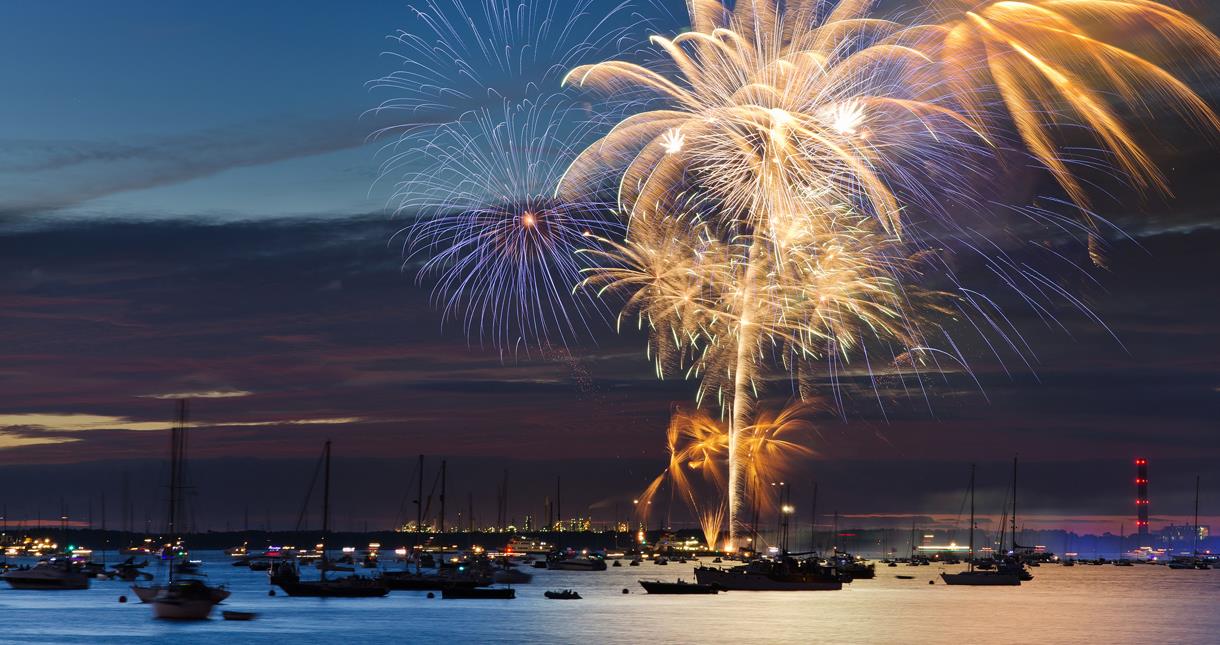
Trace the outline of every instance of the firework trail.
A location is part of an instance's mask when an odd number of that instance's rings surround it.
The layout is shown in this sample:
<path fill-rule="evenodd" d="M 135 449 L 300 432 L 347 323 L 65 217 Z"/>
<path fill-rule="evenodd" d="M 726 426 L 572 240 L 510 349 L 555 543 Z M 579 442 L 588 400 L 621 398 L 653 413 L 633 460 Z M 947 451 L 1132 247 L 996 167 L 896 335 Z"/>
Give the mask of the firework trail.
<path fill-rule="evenodd" d="M 666 469 L 651 482 L 638 499 L 637 511 L 647 515 L 651 503 L 666 485 L 674 496 L 680 497 L 698 520 L 709 548 L 715 549 L 722 531 L 725 517 L 724 490 L 729 440 L 728 425 L 699 409 L 687 410 L 674 405 L 667 431 L 668 463 Z M 813 451 L 798 441 L 814 429 L 809 417 L 816 409 L 811 403 L 798 402 L 785 407 L 778 413 L 760 412 L 743 431 L 744 457 L 748 492 L 764 511 L 774 510 L 774 502 L 771 498 L 772 484 L 784 477 L 797 457 L 814 455 Z"/>
<path fill-rule="evenodd" d="M 1119 117 L 1111 95 L 1147 108 L 1152 97 L 1169 102 L 1195 123 L 1214 129 L 1217 117 L 1190 89 L 1148 59 L 1108 43 L 1093 31 L 1143 21 L 1167 47 L 1191 47 L 1213 63 L 1220 58 L 1216 38 L 1188 17 L 1147 0 L 1044 0 L 990 3 L 907 24 L 871 15 L 872 2 L 740 1 L 731 8 L 715 0 L 689 0 L 692 29 L 673 38 L 653 37 L 667 64 L 648 66 L 621 59 L 576 67 L 566 81 L 611 96 L 651 90 L 660 102 L 625 118 L 573 162 L 556 193 L 563 199 L 602 191 L 606 168 L 617 169 L 616 200 L 628 220 L 625 241 L 607 241 L 584 285 L 625 298 L 624 312 L 649 332 L 659 375 L 675 368 L 701 381 L 700 396 L 712 393 L 727 411 L 729 533 L 735 541 L 748 484 L 743 438 L 760 391 L 776 367 L 798 378 L 824 360 L 832 371 L 856 354 L 868 360 L 869 343 L 889 348 L 896 367 L 947 358 L 965 364 L 950 338 L 948 351 L 932 349 L 927 339 L 937 317 L 971 311 L 1018 353 L 1023 343 L 990 299 L 959 284 L 947 262 L 930 252 L 942 244 L 931 230 L 989 257 L 988 266 L 1042 316 L 1050 313 L 1040 300 L 1058 296 L 1090 314 L 1079 300 L 1038 271 L 1012 263 L 983 231 L 958 219 L 958 213 L 996 210 L 976 180 L 993 175 L 1001 154 L 1017 147 L 1054 177 L 1085 221 L 1091 256 L 1101 263 L 1095 217 L 1073 166 L 1105 165 L 1137 187 L 1163 186 L 1163 179 Z M 1088 133 L 1098 146 L 1092 159 L 1072 158 L 1052 138 L 1066 125 Z M 920 292 L 916 281 L 932 269 L 960 288 L 952 294 Z M 1010 210 L 1066 227 L 1055 214 L 1014 204 Z"/>

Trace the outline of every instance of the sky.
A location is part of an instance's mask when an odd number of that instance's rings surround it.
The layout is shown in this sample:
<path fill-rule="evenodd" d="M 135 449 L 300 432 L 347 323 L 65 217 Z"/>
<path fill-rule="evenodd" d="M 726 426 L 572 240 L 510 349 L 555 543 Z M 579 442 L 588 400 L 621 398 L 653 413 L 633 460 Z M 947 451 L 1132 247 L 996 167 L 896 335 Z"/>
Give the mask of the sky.
<path fill-rule="evenodd" d="M 192 397 L 191 460 L 200 525 L 219 528 L 247 512 L 277 528 L 292 528 L 323 439 L 335 440 L 337 496 L 350 521 L 388 525 L 401 518 L 418 454 L 448 459 L 452 490 L 475 496 L 476 517 L 491 516 L 495 483 L 509 471 L 513 515 L 537 514 L 561 477 L 565 509 L 606 519 L 619 516 L 664 464 L 664 428 L 672 405 L 690 405 L 695 387 L 679 379 L 656 381 L 640 336 L 610 325 L 569 348 L 513 355 L 471 342 L 435 310 L 393 238 L 404 222 L 385 207 L 391 190 L 378 182 L 378 143 L 368 139 L 385 121 L 365 113 L 384 98 L 365 83 L 394 69 L 386 35 L 415 23 L 406 2 L 46 2 L 0 6 L 0 186 L 0 488 L 9 518 L 53 517 L 62 501 L 74 518 L 100 512 L 104 495 L 115 518 L 126 480 L 136 517 L 159 517 L 173 398 Z M 1012 454 L 1022 455 L 1022 495 L 1030 524 L 1114 531 L 1131 517 L 1133 457 L 1150 459 L 1154 524 L 1182 520 L 1190 510 L 1194 474 L 1202 475 L 1206 515 L 1220 525 L 1220 298 L 1214 263 L 1220 228 L 1213 193 L 1220 171 L 1214 143 L 1171 125 L 1144 124 L 1174 144 L 1152 152 L 1165 165 L 1175 196 L 1142 201 L 1121 195 L 1100 207 L 1128 236 L 1112 235 L 1110 269 L 1066 278 L 1106 325 L 1062 311 L 1063 330 L 1048 328 L 1027 312 L 1014 318 L 1035 351 L 1030 365 L 989 360 L 983 347 L 968 347 L 978 383 L 957 373 L 926 384 L 927 400 L 884 390 L 880 407 L 863 378 L 848 377 L 846 419 L 822 414 L 807 442 L 818 452 L 791 473 L 797 497 L 806 500 L 816 480 L 822 508 L 862 518 L 951 518 L 959 512 L 969 462 L 980 463 L 980 497 L 997 510 L 1006 492 Z M 1216 105 L 1216 78 L 1202 73 L 1198 87 Z"/>

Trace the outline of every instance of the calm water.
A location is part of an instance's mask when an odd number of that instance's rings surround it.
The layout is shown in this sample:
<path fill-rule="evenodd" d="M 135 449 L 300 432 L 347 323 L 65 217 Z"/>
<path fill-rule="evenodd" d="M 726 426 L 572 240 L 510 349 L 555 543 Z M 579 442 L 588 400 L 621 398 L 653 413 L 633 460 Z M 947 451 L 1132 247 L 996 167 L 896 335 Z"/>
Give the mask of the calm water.
<path fill-rule="evenodd" d="M 386 599 L 311 599 L 267 596 L 266 574 L 232 566 L 221 552 L 197 553 L 214 582 L 227 582 L 234 595 L 216 611 L 214 620 L 194 624 L 155 622 L 150 607 L 138 604 L 123 582 L 97 580 L 89 591 L 35 592 L 0 589 L 0 643 L 335 643 L 337 638 L 353 643 L 411 640 L 417 642 L 682 643 L 749 641 L 770 643 L 1216 643 L 1220 639 L 1220 571 L 1173 571 L 1161 566 L 1043 566 L 1034 570 L 1035 580 L 1018 588 L 951 588 L 940 583 L 938 566 L 879 568 L 877 580 L 853 582 L 840 592 L 729 592 L 713 596 L 646 596 L 636 582 L 640 578 L 692 578 L 692 564 L 611 568 L 604 572 L 554 572 L 534 569 L 534 582 L 519 586 L 517 600 L 487 601 L 427 599 L 424 592 L 392 592 Z M 585 598 L 579 601 L 552 601 L 541 596 L 546 589 L 576 588 Z M 220 620 L 220 608 L 259 612 L 259 617 L 250 623 Z M 118 595 L 127 594 L 133 602 L 118 604 Z M 914 580 L 896 580 L 895 575 L 914 575 Z"/>

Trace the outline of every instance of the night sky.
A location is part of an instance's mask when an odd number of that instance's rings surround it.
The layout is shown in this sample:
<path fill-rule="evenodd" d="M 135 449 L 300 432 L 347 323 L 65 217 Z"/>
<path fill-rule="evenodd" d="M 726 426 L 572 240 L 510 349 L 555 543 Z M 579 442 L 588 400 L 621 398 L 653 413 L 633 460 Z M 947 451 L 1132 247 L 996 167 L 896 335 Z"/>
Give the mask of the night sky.
<path fill-rule="evenodd" d="M 467 342 L 460 329 L 443 323 L 392 237 L 404 222 L 385 208 L 387 187 L 375 185 L 378 146 L 366 137 L 383 122 L 361 114 L 380 101 L 363 83 L 389 71 L 384 36 L 412 19 L 405 2 L 188 3 L 147 1 L 118 3 L 48 1 L 0 7 L 0 227 L 0 487 L 9 519 L 57 516 L 61 497 L 77 520 L 99 512 L 105 494 L 113 526 L 125 477 L 138 515 L 159 518 L 163 464 L 175 397 L 193 398 L 192 469 L 200 527 L 239 526 L 248 508 L 252 525 L 291 529 L 323 439 L 335 440 L 340 524 L 383 526 L 401 518 L 418 453 L 449 459 L 451 497 L 474 493 L 476 517 L 491 518 L 496 480 L 509 470 L 511 515 L 539 514 L 558 477 L 564 478 L 564 515 L 619 516 L 664 463 L 664 429 L 671 404 L 690 405 L 693 383 L 655 380 L 641 336 L 604 325 L 597 336 L 564 348 L 513 354 Z M 950 521 L 958 512 L 970 462 L 980 463 L 980 506 L 1000 509 L 1014 452 L 1023 460 L 1022 493 L 1027 526 L 1065 526 L 1098 533 L 1133 525 L 1133 457 L 1150 459 L 1154 525 L 1189 514 L 1195 473 L 1203 475 L 1204 514 L 1220 526 L 1220 285 L 1216 278 L 1220 231 L 1215 194 L 1220 172 L 1215 142 L 1183 131 L 1173 122 L 1142 124 L 1173 145 L 1152 151 L 1165 165 L 1175 196 L 1142 200 L 1121 194 L 1097 207 L 1129 236 L 1111 235 L 1110 268 L 1064 277 L 1110 330 L 1069 309 L 1059 312 L 1065 332 L 1016 307 L 1014 317 L 1037 360 L 998 362 L 965 341 L 978 383 L 958 373 L 926 382 L 927 399 L 883 388 L 880 407 L 865 380 L 848 375 L 846 419 L 825 413 L 807 442 L 818 452 L 791 475 L 799 499 L 818 481 L 821 508 L 877 524 L 915 514 Z M 1220 94 L 1216 77 L 1198 72 L 1192 80 L 1214 106 Z M 1066 243 L 1061 251 L 1085 266 L 1084 250 Z M 1216 28 L 1218 16 L 1191 11 Z"/>

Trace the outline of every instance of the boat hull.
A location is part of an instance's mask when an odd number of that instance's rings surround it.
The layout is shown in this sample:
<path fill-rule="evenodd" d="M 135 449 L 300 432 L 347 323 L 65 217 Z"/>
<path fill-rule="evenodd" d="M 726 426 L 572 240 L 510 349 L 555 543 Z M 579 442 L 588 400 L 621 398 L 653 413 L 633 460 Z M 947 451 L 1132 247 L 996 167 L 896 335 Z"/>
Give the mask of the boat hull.
<path fill-rule="evenodd" d="M 158 585 L 142 586 L 134 585 L 130 587 L 134 595 L 139 599 L 141 603 L 150 603 L 165 589 L 165 585 Z M 228 598 L 232 594 L 228 590 L 218 587 L 210 587 L 212 604 L 218 604 Z"/>
<path fill-rule="evenodd" d="M 204 620 L 208 619 L 216 603 L 209 599 L 191 599 L 157 598 L 152 601 L 155 618 L 167 620 Z"/>
<path fill-rule="evenodd" d="M 942 573 L 941 576 L 945 584 L 955 586 L 1019 586 L 1021 582 L 1020 577 L 1015 574 L 1011 574 L 988 572 L 981 572 Z"/>
<path fill-rule="evenodd" d="M 650 581 L 640 580 L 639 583 L 645 590 L 649 594 L 673 595 L 712 594 L 717 594 L 719 591 L 719 587 L 712 584 L 701 584 L 680 582 L 674 583 L 670 583 L 659 581 Z"/>
<path fill-rule="evenodd" d="M 820 576 L 798 574 L 794 575 L 780 576 L 750 572 L 735 572 L 704 567 L 695 569 L 696 578 L 699 584 L 713 586 L 722 590 L 761 591 L 828 591 L 841 590 L 843 585 L 842 581 L 826 579 Z"/>
<path fill-rule="evenodd" d="M 282 581 L 277 584 L 290 596 L 299 597 L 380 597 L 387 595 L 390 589 L 384 584 L 365 584 L 355 585 L 339 583 L 328 581 L 314 581 L 306 582 Z"/>
<path fill-rule="evenodd" d="M 486 588 L 464 587 L 453 587 L 442 590 L 442 599 L 515 599 L 515 589 L 509 588 Z"/>

